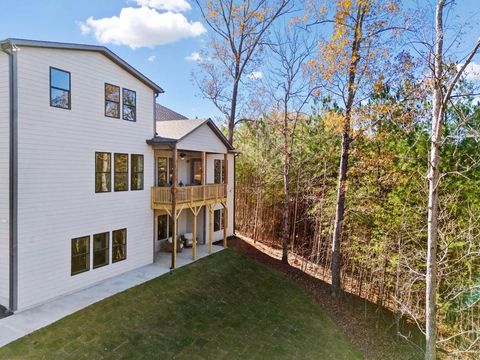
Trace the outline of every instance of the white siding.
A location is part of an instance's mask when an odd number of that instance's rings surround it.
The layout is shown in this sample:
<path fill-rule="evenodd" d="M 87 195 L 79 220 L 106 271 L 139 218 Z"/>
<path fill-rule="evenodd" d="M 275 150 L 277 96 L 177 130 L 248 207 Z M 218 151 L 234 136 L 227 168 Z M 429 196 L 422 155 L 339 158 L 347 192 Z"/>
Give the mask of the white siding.
<path fill-rule="evenodd" d="M 177 147 L 182 150 L 203 151 L 214 153 L 226 153 L 227 151 L 226 147 L 222 141 L 218 137 L 211 129 L 207 124 L 204 124 L 198 128 L 178 143 Z"/>
<path fill-rule="evenodd" d="M 145 142 L 153 136 L 153 91 L 142 83 L 99 53 L 68 50 L 58 50 L 22 47 L 19 52 L 18 64 L 19 100 L 19 216 L 18 220 L 19 238 L 19 279 L 19 310 L 61 295 L 90 285 L 101 280 L 149 263 L 153 261 L 152 241 L 153 223 L 153 213 L 150 207 L 150 188 L 153 184 L 153 151 Z M 71 238 L 115 230 L 121 228 L 128 228 L 127 260 L 71 276 Z M 96 194 L 94 177 L 95 151 L 144 154 L 144 191 L 115 192 Z M 104 82 L 137 91 L 137 123 L 104 117 Z M 71 72 L 72 111 L 49 107 L 49 66 Z"/>
<path fill-rule="evenodd" d="M 233 209 L 234 201 L 233 203 L 234 193 L 234 158 L 233 154 L 228 154 L 228 174 L 227 197 L 228 219 L 227 236 L 232 236 L 234 231 L 233 226 L 233 217 L 234 213 Z M 224 154 L 207 154 L 207 172 L 206 176 L 207 180 L 207 183 L 214 183 L 214 160 L 219 159 L 224 160 Z M 213 241 L 218 241 L 223 239 L 223 230 L 219 230 L 221 231 L 213 232 Z M 207 210 L 206 215 L 206 225 L 208 229 L 209 219 L 209 213 Z M 222 204 L 217 204 L 214 208 L 214 210 L 223 208 Z M 208 238 L 208 231 L 207 229 L 207 240 Z"/>
<path fill-rule="evenodd" d="M 8 55 L 0 51 L 0 305 L 8 306 L 9 282 L 9 64 Z"/>

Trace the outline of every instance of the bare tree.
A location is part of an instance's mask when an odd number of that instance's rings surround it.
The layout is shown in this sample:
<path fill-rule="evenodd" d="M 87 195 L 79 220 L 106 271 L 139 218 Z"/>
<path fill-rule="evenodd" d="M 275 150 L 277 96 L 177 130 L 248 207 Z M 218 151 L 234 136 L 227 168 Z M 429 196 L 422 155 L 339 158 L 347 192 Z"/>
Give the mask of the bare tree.
<path fill-rule="evenodd" d="M 307 63 L 311 60 L 315 50 L 315 44 L 307 40 L 305 32 L 298 27 L 286 24 L 283 28 L 275 32 L 275 40 L 269 47 L 271 54 L 270 67 L 271 71 L 266 88 L 270 96 L 270 108 L 267 116 L 279 133 L 282 139 L 280 151 L 283 159 L 282 169 L 283 189 L 282 230 L 281 234 L 282 252 L 282 261 L 288 264 L 288 249 L 289 245 L 291 217 L 290 212 L 290 173 L 292 156 L 294 152 L 297 123 L 306 117 L 303 111 L 311 98 L 315 88 L 309 80 L 306 70 Z"/>
<path fill-rule="evenodd" d="M 440 172 L 439 165 L 441 157 L 442 129 L 445 119 L 445 112 L 453 91 L 464 71 L 480 47 L 480 39 L 476 44 L 454 75 L 449 77 L 445 70 L 446 65 L 444 59 L 444 28 L 443 13 L 447 5 L 445 0 L 439 0 L 436 7 L 435 18 L 435 42 L 432 55 L 431 71 L 432 105 L 432 112 L 430 142 L 430 151 L 428 167 L 428 234 L 427 257 L 426 292 L 426 344 L 425 359 L 430 360 L 436 359 L 436 350 L 437 328 L 436 318 L 437 274 L 437 261 L 439 202 L 439 196 L 438 189 L 440 181 Z"/>
<path fill-rule="evenodd" d="M 212 101 L 217 108 L 227 117 L 228 131 L 228 140 L 232 144 L 234 129 L 238 122 L 237 118 L 239 111 L 240 85 L 243 78 L 249 73 L 260 58 L 267 41 L 268 30 L 276 20 L 293 9 L 293 0 L 247 0 L 243 1 L 227 0 L 195 0 L 201 11 L 203 18 L 213 32 L 213 36 L 204 54 L 208 61 L 201 62 L 204 77 L 196 80 L 203 95 Z"/>

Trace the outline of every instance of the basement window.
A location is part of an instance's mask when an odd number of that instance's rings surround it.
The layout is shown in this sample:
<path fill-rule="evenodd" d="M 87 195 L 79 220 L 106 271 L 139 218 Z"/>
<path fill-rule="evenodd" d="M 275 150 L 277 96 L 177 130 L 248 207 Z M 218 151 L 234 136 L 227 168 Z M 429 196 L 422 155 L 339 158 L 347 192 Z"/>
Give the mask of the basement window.
<path fill-rule="evenodd" d="M 89 250 L 90 240 L 90 236 L 85 236 L 78 238 L 72 239 L 71 260 L 71 275 L 75 275 L 90 270 L 90 254 Z"/>
<path fill-rule="evenodd" d="M 50 68 L 50 106 L 65 109 L 71 109 L 71 76 L 70 72 L 51 67 Z"/>
<path fill-rule="evenodd" d="M 95 269 L 109 264 L 109 233 L 107 232 L 93 235 L 93 269 Z"/>
<path fill-rule="evenodd" d="M 127 253 L 126 255 L 127 237 L 127 229 L 119 229 L 121 230 L 116 230 L 112 232 L 112 264 L 126 259 Z"/>
<path fill-rule="evenodd" d="M 219 210 L 214 210 L 214 232 L 222 230 L 224 228 L 223 223 L 223 215 L 224 217 L 223 209 L 217 209 Z"/>

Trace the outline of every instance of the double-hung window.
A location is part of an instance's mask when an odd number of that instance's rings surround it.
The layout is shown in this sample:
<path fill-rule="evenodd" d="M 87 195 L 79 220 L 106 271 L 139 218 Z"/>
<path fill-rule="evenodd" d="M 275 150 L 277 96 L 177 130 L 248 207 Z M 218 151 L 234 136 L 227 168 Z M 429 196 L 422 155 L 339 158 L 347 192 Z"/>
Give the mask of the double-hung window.
<path fill-rule="evenodd" d="M 112 232 L 112 264 L 126 259 L 127 255 L 127 229 L 119 229 L 121 230 L 116 230 Z"/>
<path fill-rule="evenodd" d="M 114 191 L 128 191 L 128 154 L 122 154 L 114 153 Z"/>
<path fill-rule="evenodd" d="M 101 267 L 109 264 L 109 232 L 102 233 L 93 235 L 93 269 Z"/>
<path fill-rule="evenodd" d="M 120 118 L 120 87 L 111 84 L 105 83 L 105 116 L 110 117 L 116 118 Z"/>
<path fill-rule="evenodd" d="M 144 156 L 137 154 L 131 154 L 131 190 L 143 190 L 144 186 Z"/>
<path fill-rule="evenodd" d="M 136 121 L 136 92 L 132 90 L 126 89 L 124 87 L 123 92 L 123 119 L 125 120 L 132 121 Z"/>
<path fill-rule="evenodd" d="M 71 240 L 71 275 L 75 275 L 90 270 L 90 253 L 89 249 L 90 245 L 90 236 L 84 236 L 79 238 L 75 238 Z"/>
<path fill-rule="evenodd" d="M 214 232 L 222 230 L 224 227 L 223 221 L 223 217 L 224 213 L 223 214 L 223 209 L 217 209 L 219 210 L 214 210 Z"/>
<path fill-rule="evenodd" d="M 103 152 L 97 152 L 95 155 L 95 193 L 111 192 L 111 154 Z"/>
<path fill-rule="evenodd" d="M 214 183 L 217 184 L 221 184 L 225 182 L 224 175 L 224 160 L 216 159 L 214 161 Z"/>
<path fill-rule="evenodd" d="M 51 67 L 50 68 L 50 106 L 65 109 L 71 109 L 71 76 L 70 72 Z"/>

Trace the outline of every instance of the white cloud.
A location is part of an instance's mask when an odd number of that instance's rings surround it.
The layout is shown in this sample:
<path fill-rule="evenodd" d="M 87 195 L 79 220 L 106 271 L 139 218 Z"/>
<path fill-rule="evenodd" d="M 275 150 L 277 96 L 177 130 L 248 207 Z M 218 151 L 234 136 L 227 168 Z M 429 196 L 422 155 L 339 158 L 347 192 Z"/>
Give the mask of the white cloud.
<path fill-rule="evenodd" d="M 248 78 L 254 80 L 261 79 L 263 77 L 263 73 L 260 71 L 254 71 L 247 75 Z"/>
<path fill-rule="evenodd" d="M 185 57 L 186 60 L 190 61 L 199 62 L 197 61 L 202 61 L 204 60 L 200 53 L 196 52 L 192 52 L 191 54 Z"/>
<path fill-rule="evenodd" d="M 186 11 L 191 10 L 190 4 L 185 0 L 135 0 L 137 4 L 143 6 L 147 6 L 151 8 L 155 8 L 161 10 L 165 10 L 175 12 L 182 12 Z"/>
<path fill-rule="evenodd" d="M 78 24 L 83 35 L 85 35 L 89 33 L 90 33 L 91 29 L 90 27 L 83 23 L 79 22 L 78 23 Z"/>
<path fill-rule="evenodd" d="M 480 65 L 479 63 L 471 62 L 466 68 L 464 74 L 467 80 L 474 81 L 480 81 Z M 457 67 L 457 69 L 464 65 L 460 63 Z"/>
<path fill-rule="evenodd" d="M 147 58 L 149 59 L 146 59 L 150 62 L 154 62 L 156 58 L 156 57 L 157 56 L 153 55 Z"/>
<path fill-rule="evenodd" d="M 83 34 L 93 32 L 98 42 L 106 44 L 111 43 L 118 45 L 128 45 L 133 49 L 143 47 L 150 47 L 175 42 L 183 38 L 196 37 L 206 32 L 206 30 L 200 22 L 190 22 L 183 14 L 175 13 L 168 11 L 161 14 L 154 9 L 143 6 L 140 8 L 122 8 L 119 16 L 114 16 L 107 18 L 94 19 L 93 17 L 89 17 L 85 23 L 80 23 L 80 28 Z"/>

